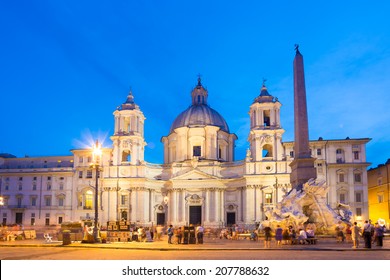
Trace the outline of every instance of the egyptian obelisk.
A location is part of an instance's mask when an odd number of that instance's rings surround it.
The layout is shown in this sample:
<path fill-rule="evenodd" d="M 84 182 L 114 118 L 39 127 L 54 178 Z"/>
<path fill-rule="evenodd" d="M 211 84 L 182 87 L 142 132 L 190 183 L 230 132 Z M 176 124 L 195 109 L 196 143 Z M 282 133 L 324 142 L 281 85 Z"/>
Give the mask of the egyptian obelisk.
<path fill-rule="evenodd" d="M 300 46 L 296 45 L 296 53 L 293 64 L 294 82 L 294 160 L 289 164 L 292 170 L 290 176 L 290 181 L 293 188 L 298 187 L 312 178 L 316 179 L 316 171 L 314 164 L 315 159 L 311 157 L 311 154 L 309 144 L 308 117 L 307 110 L 306 95 L 304 71 L 303 57 L 298 48 Z"/>

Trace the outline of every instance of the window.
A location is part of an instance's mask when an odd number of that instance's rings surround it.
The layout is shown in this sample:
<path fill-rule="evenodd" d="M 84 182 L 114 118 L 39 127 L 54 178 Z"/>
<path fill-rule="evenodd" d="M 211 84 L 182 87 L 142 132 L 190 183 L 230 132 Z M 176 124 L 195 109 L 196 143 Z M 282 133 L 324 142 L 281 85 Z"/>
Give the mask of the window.
<path fill-rule="evenodd" d="M 83 163 L 83 157 L 79 157 L 79 163 Z"/>
<path fill-rule="evenodd" d="M 359 160 L 359 151 L 355 151 L 353 152 L 354 156 L 354 160 Z"/>
<path fill-rule="evenodd" d="M 37 181 L 37 177 L 33 177 L 33 181 Z"/>
<path fill-rule="evenodd" d="M 64 198 L 60 197 L 62 198 L 59 198 L 58 202 L 58 206 L 63 207 L 64 205 Z"/>
<path fill-rule="evenodd" d="M 90 190 L 89 190 L 85 192 L 84 197 L 84 209 L 92 209 L 93 203 L 93 192 Z"/>
<path fill-rule="evenodd" d="M 83 171 L 79 171 L 79 172 L 78 175 L 79 173 L 79 178 L 83 178 Z"/>
<path fill-rule="evenodd" d="M 266 193 L 265 196 L 265 203 L 268 204 L 272 204 L 272 193 Z"/>
<path fill-rule="evenodd" d="M 263 146 L 262 151 L 262 157 L 273 157 L 273 149 L 272 145 L 267 144 Z"/>
<path fill-rule="evenodd" d="M 17 207 L 20 208 L 22 207 L 22 197 L 17 197 Z"/>
<path fill-rule="evenodd" d="M 87 159 L 87 162 L 90 163 L 92 158 L 91 157 L 90 155 Z"/>
<path fill-rule="evenodd" d="M 322 154 L 322 150 L 321 149 L 317 149 L 317 155 L 321 155 Z"/>
<path fill-rule="evenodd" d="M 45 225 L 48 226 L 50 225 L 50 213 L 46 213 L 45 220 Z"/>
<path fill-rule="evenodd" d="M 23 179 L 23 177 L 19 177 L 19 181 L 22 181 Z"/>
<path fill-rule="evenodd" d="M 35 191 L 37 190 L 37 186 L 36 183 L 33 183 L 32 190 Z"/>
<path fill-rule="evenodd" d="M 35 213 L 31 213 L 31 225 L 35 225 Z"/>
<path fill-rule="evenodd" d="M 318 163 L 317 165 L 317 169 L 318 173 L 323 173 L 323 170 L 322 163 Z"/>
<path fill-rule="evenodd" d="M 121 195 L 121 205 L 127 205 L 128 197 L 127 195 Z"/>
<path fill-rule="evenodd" d="M 360 192 L 356 192 L 355 195 L 355 202 L 360 202 L 358 203 L 362 202 L 362 193 Z"/>
<path fill-rule="evenodd" d="M 346 202 L 346 194 L 344 193 L 340 193 L 339 196 L 339 202 L 345 204 Z"/>
<path fill-rule="evenodd" d="M 47 179 L 49 181 L 51 181 L 51 176 L 48 176 Z"/>
<path fill-rule="evenodd" d="M 343 163 L 345 162 L 344 155 L 344 151 L 341 149 L 337 149 L 336 152 L 336 163 Z"/>
<path fill-rule="evenodd" d="M 384 201 L 384 194 L 382 193 L 378 193 L 377 195 L 378 203 L 383 203 Z"/>
<path fill-rule="evenodd" d="M 263 113 L 263 118 L 264 116 L 263 123 L 263 124 L 265 127 L 270 126 L 270 110 L 264 110 Z"/>
<path fill-rule="evenodd" d="M 59 190 L 63 190 L 64 188 L 64 183 L 61 182 L 59 185 Z"/>
<path fill-rule="evenodd" d="M 355 183 L 361 183 L 362 182 L 361 178 L 361 174 L 359 173 L 355 173 L 354 175 L 354 179 Z"/>
<path fill-rule="evenodd" d="M 290 157 L 294 157 L 294 151 L 290 151 Z"/>
<path fill-rule="evenodd" d="M 47 190 L 51 190 L 51 186 L 52 187 L 50 182 L 48 182 L 47 185 Z"/>
<path fill-rule="evenodd" d="M 18 190 L 21 191 L 22 189 L 22 184 L 19 184 L 18 186 Z"/>
<path fill-rule="evenodd" d="M 87 173 L 86 178 L 92 178 L 92 170 L 87 170 Z"/>
<path fill-rule="evenodd" d="M 37 198 L 36 197 L 32 197 L 31 200 L 31 206 L 36 206 Z"/>
<path fill-rule="evenodd" d="M 5 226 L 7 223 L 7 213 L 3 213 L 2 221 L 2 225 Z"/>
<path fill-rule="evenodd" d="M 362 214 L 362 208 L 356 208 L 356 216 L 361 216 Z"/>
<path fill-rule="evenodd" d="M 193 146 L 193 156 L 197 156 L 200 157 L 201 155 L 201 146 Z"/>
<path fill-rule="evenodd" d="M 46 196 L 45 199 L 45 206 L 51 206 L 51 196 Z"/>
<path fill-rule="evenodd" d="M 62 224 L 63 222 L 63 217 L 59 216 L 61 217 L 58 217 L 58 224 Z"/>
<path fill-rule="evenodd" d="M 339 173 L 338 175 L 339 183 L 341 183 L 345 182 L 345 178 L 344 173 Z"/>

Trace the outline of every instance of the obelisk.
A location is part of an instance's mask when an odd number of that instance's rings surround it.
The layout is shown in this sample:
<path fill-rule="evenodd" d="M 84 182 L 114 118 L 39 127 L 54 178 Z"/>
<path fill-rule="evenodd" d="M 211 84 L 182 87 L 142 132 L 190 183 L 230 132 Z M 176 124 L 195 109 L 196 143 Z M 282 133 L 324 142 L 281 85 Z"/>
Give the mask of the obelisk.
<path fill-rule="evenodd" d="M 311 154 L 309 144 L 308 117 L 307 110 L 306 95 L 304 71 L 303 57 L 298 48 L 300 46 L 296 45 L 296 53 L 293 64 L 294 82 L 294 159 L 290 164 L 292 171 L 290 175 L 290 181 L 293 188 L 298 187 L 312 178 L 316 179 L 316 171 L 314 164 L 315 159 L 311 157 Z"/>

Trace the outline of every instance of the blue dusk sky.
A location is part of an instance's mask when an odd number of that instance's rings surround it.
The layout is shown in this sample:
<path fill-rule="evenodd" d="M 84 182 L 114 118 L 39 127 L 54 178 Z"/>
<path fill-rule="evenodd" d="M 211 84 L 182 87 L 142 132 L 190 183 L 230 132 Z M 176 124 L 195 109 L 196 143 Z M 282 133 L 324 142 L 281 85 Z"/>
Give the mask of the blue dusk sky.
<path fill-rule="evenodd" d="M 110 148 L 114 125 L 113 111 L 125 101 L 130 88 L 145 117 L 146 161 L 154 163 L 163 163 L 163 148 L 160 138 L 168 135 L 170 127 L 176 117 L 191 104 L 190 92 L 197 83 L 198 73 L 209 93 L 209 105 L 225 118 L 231 131 L 239 137 L 236 143 L 236 160 L 243 159 L 248 146 L 249 120 L 249 107 L 260 92 L 263 78 L 267 79 L 268 91 L 282 103 L 281 122 L 284 129 L 283 141 L 293 141 L 293 74 L 294 44 L 300 44 L 300 53 L 304 56 L 310 139 L 372 138 L 367 145 L 367 160 L 374 167 L 390 158 L 390 107 L 390 1 L 201 1 L 53 1 L 13 1 L 0 1 L 0 64 L 0 105 L 0 153 L 10 153 L 19 157 L 30 156 L 71 155 L 70 149 L 84 148 L 95 138 L 105 139 L 103 144 Z"/>

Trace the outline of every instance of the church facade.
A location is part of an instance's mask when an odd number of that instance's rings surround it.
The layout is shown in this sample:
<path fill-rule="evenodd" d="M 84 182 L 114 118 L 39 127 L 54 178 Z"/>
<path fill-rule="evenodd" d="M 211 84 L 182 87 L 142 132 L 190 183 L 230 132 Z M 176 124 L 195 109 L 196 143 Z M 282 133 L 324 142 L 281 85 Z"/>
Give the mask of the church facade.
<path fill-rule="evenodd" d="M 192 224 L 202 224 L 206 227 L 217 228 L 233 224 L 252 225 L 265 219 L 265 211 L 275 206 L 290 189 L 290 164 L 294 158 L 294 142 L 282 142 L 284 130 L 280 121 L 281 103 L 269 93 L 264 83 L 259 94 L 249 106 L 250 130 L 248 134 L 249 147 L 245 159 L 236 161 L 234 157 L 234 148 L 237 138 L 221 115 L 208 105 L 208 92 L 199 79 L 189 98 L 190 106 L 175 118 L 168 134 L 161 139 L 164 146 L 164 163 L 152 164 L 144 161 L 145 145 L 144 132 L 145 116 L 134 100 L 132 92 L 128 94 L 126 101 L 114 111 L 114 133 L 111 137 L 112 148 L 103 148 L 98 189 L 98 205 L 95 205 L 95 187 L 96 171 L 90 167 L 92 160 L 91 149 L 74 149 L 71 156 L 58 156 L 17 158 L 10 155 L 0 155 L 0 187 L 3 204 L 0 215 L 3 224 L 44 225 L 56 225 L 69 221 L 87 221 L 94 220 L 95 207 L 98 207 L 100 223 L 105 226 L 107 222 L 123 220 L 139 225 L 172 224 L 176 226 Z M 317 178 L 325 180 L 330 187 L 327 199 L 330 206 L 335 209 L 340 202 L 350 205 L 356 221 L 368 219 L 368 209 L 366 145 L 370 138 L 320 140 L 310 141 L 311 154 L 315 161 Z"/>

